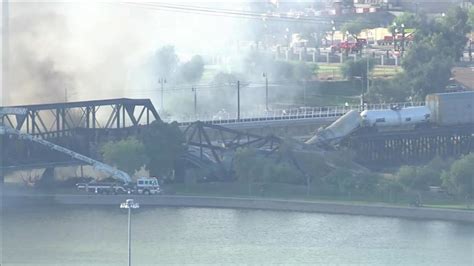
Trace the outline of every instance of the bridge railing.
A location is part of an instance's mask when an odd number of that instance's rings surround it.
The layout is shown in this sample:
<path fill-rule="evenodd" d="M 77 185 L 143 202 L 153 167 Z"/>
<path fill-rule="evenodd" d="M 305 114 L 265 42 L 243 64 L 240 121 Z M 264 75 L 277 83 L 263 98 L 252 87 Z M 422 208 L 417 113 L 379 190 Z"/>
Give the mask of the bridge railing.
<path fill-rule="evenodd" d="M 181 117 L 175 117 L 171 120 L 177 120 L 182 125 L 188 125 L 197 120 L 213 124 L 222 124 L 246 122 L 282 120 L 295 119 L 320 118 L 325 117 L 337 117 L 341 116 L 350 110 L 356 110 L 361 111 L 364 109 L 371 110 L 376 110 L 389 109 L 394 106 L 398 106 L 403 108 L 424 105 L 424 102 L 401 102 L 399 103 L 371 104 L 367 105 L 363 108 L 359 105 L 314 107 L 307 107 L 271 110 L 265 111 L 242 112 L 239 120 L 236 113 L 221 112 L 214 115 L 208 115 Z"/>

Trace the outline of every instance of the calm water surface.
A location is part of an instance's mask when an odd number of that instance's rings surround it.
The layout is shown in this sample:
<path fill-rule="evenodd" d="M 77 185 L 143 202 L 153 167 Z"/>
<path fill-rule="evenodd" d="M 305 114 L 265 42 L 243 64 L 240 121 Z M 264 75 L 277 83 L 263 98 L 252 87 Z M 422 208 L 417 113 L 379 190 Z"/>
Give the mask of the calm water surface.
<path fill-rule="evenodd" d="M 244 210 L 181 208 L 142 208 L 133 213 L 133 265 L 182 264 L 325 264 L 402 265 L 474 265 L 474 225 L 435 221 L 420 221 L 400 219 L 306 213 Z M 127 265 L 127 214 L 117 207 L 53 207 L 23 207 L 13 210 L 6 210 L 2 213 L 3 249 L 3 265 Z"/>

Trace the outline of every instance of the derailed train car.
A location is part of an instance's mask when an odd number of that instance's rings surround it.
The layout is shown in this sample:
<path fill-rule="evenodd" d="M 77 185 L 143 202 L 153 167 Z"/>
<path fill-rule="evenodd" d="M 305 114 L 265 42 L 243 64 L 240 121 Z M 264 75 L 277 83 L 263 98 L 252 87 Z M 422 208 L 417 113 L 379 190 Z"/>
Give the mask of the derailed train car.
<path fill-rule="evenodd" d="M 443 127 L 461 125 L 472 125 L 474 131 L 474 91 L 469 92 L 439 93 L 427 95 L 424 106 L 401 108 L 394 107 L 390 109 L 380 110 L 365 110 L 359 114 L 357 111 L 350 111 L 326 128 L 318 131 L 319 132 L 305 143 L 309 144 L 334 144 L 358 129 L 361 128 L 371 131 L 389 131 L 412 130 L 421 127 Z"/>
<path fill-rule="evenodd" d="M 426 96 L 425 102 L 425 106 L 402 108 L 396 108 L 385 110 L 366 110 L 361 113 L 362 121 L 362 126 L 380 128 L 386 130 L 388 129 L 397 130 L 427 125 L 432 126 L 446 126 L 474 124 L 474 91 L 467 92 L 443 93 L 430 94 Z"/>

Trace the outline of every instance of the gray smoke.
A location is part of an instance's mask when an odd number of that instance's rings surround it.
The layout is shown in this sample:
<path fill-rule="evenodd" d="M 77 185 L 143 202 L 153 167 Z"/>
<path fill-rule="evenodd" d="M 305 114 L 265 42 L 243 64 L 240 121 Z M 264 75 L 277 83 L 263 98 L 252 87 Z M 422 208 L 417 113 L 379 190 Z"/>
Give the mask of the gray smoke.
<path fill-rule="evenodd" d="M 5 105 L 27 104 L 64 101 L 66 90 L 70 101 L 100 99 L 121 97 L 140 98 L 151 98 L 156 107 L 160 105 L 160 95 L 158 77 L 150 61 L 157 50 L 166 45 L 174 45 L 182 63 L 194 55 L 200 54 L 210 63 L 217 57 L 228 60 L 221 63 L 219 71 L 242 73 L 246 71 L 238 63 L 244 55 L 244 51 L 240 54 L 229 48 L 255 32 L 246 20 L 217 16 L 210 16 L 188 13 L 167 12 L 117 3 L 66 3 L 57 2 L 41 3 L 22 2 L 10 4 L 10 52 L 10 69 L 9 82 L 3 92 Z M 219 89 L 205 88 L 198 92 L 198 110 L 201 114 L 205 108 L 217 110 L 225 109 L 229 112 L 236 112 L 236 87 Z M 165 86 L 165 111 L 175 114 L 182 112 L 193 114 L 193 93 L 188 85 L 179 87 L 168 82 Z M 250 86 L 241 90 L 242 106 L 247 110 L 256 105 L 263 106 L 265 92 L 261 73 L 257 73 L 259 85 Z M 249 6 L 244 0 L 240 4 L 234 1 L 206 3 L 209 7 L 243 10 Z M 199 5 L 199 3 L 186 3 L 190 5 Z"/>

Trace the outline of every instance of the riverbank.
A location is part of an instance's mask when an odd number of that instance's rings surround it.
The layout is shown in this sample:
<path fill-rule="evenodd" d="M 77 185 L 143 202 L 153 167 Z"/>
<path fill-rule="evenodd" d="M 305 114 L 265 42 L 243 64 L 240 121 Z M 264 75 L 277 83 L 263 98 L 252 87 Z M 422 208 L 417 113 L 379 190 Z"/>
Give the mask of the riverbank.
<path fill-rule="evenodd" d="M 419 207 L 407 207 L 393 206 L 381 204 L 358 204 L 316 201 L 306 201 L 254 198 L 223 197 L 162 195 L 158 196 L 124 195 L 54 195 L 50 200 L 55 203 L 71 205 L 118 205 L 128 198 L 133 198 L 143 206 L 179 207 L 222 208 L 257 209 L 264 210 L 309 212 L 372 216 L 393 217 L 415 219 L 441 220 L 474 223 L 474 211 L 442 209 Z"/>

